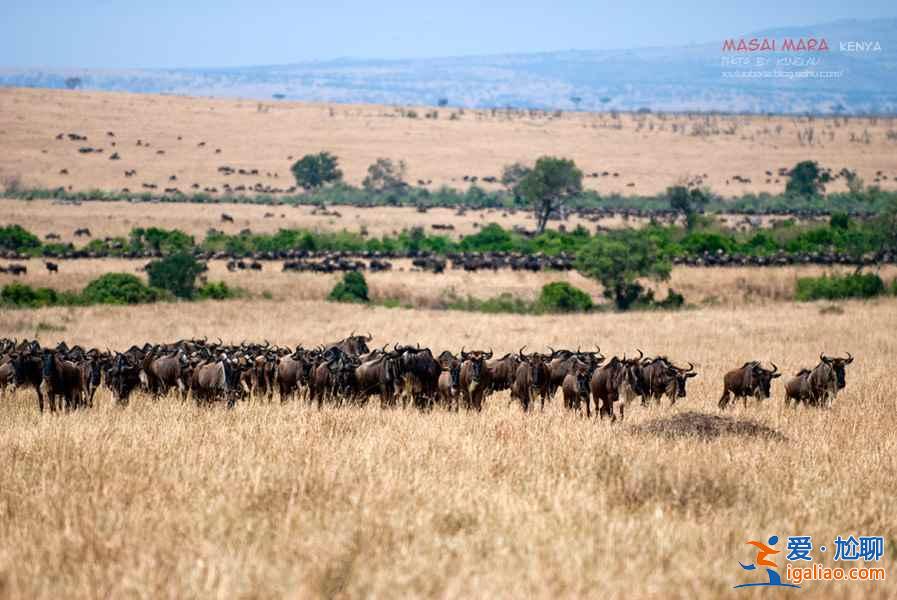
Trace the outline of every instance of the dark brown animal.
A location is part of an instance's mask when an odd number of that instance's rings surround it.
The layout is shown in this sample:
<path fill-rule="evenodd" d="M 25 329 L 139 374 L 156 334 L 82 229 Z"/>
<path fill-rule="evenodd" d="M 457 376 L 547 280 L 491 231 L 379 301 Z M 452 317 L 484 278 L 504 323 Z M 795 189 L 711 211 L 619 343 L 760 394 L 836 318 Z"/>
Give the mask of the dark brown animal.
<path fill-rule="evenodd" d="M 459 378 L 462 399 L 467 410 L 474 409 L 481 412 L 486 389 L 491 385 L 491 374 L 485 362 L 493 356 L 492 349 L 488 352 L 477 351 L 465 352 L 462 347 L 461 356 L 462 364 L 460 369 Z"/>
<path fill-rule="evenodd" d="M 56 398 L 59 397 L 60 409 L 64 400 L 66 410 L 72 410 L 83 406 L 83 382 L 81 369 L 73 362 L 63 359 L 59 352 L 46 350 L 43 355 L 41 390 L 47 398 L 51 412 L 55 412 L 57 408 Z"/>
<path fill-rule="evenodd" d="M 591 417 L 589 392 L 590 392 L 589 384 L 591 373 L 589 366 L 582 362 L 578 362 L 571 366 L 564 378 L 561 386 L 564 398 L 564 404 L 566 408 L 578 411 L 584 402 L 587 417 Z"/>
<path fill-rule="evenodd" d="M 629 403 L 635 396 L 643 396 L 645 388 L 640 366 L 641 357 L 628 359 L 624 355 L 622 359 L 614 357 L 605 365 L 595 370 L 590 381 L 590 389 L 596 412 L 602 418 L 607 417 L 616 420 L 614 408 L 615 403 L 619 401 L 622 392 L 625 403 L 620 405 L 620 417 L 624 416 L 624 405 Z"/>
<path fill-rule="evenodd" d="M 733 395 L 736 401 L 742 397 L 745 408 L 747 405 L 747 397 L 752 396 L 759 401 L 770 397 L 771 380 L 781 376 L 776 365 L 772 363 L 773 369 L 764 369 L 758 360 L 744 363 L 743 367 L 727 372 L 724 377 L 724 389 L 718 404 L 720 409 L 725 409 Z"/>

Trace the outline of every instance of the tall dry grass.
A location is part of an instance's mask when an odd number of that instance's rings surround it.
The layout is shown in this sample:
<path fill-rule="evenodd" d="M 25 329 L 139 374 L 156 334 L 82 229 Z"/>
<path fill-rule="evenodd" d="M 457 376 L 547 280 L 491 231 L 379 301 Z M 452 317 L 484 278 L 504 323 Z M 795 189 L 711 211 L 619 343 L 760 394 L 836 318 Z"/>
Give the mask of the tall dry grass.
<path fill-rule="evenodd" d="M 528 343 L 531 348 L 600 344 L 607 353 L 631 352 L 637 347 L 695 363 L 701 375 L 689 384 L 689 397 L 673 408 L 631 408 L 624 423 L 590 421 L 563 412 L 557 399 L 543 414 L 525 415 L 502 394 L 492 397 L 481 415 L 360 408 L 314 410 L 300 403 L 240 404 L 235 410 L 199 409 L 170 397 L 155 403 L 142 396 L 121 410 L 102 391 L 96 409 L 67 415 L 38 415 L 32 393 L 21 391 L 3 399 L 0 414 L 0 590 L 7 597 L 582 597 L 735 597 L 732 586 L 746 579 L 737 562 L 752 559 L 746 540 L 772 535 L 810 534 L 818 544 L 842 534 L 885 535 L 887 569 L 897 557 L 896 498 L 891 489 L 897 463 L 896 412 L 891 389 L 897 302 L 843 303 L 844 314 L 820 316 L 818 305 L 711 308 L 684 312 L 535 317 L 471 315 L 429 311 L 396 311 L 298 301 L 224 303 L 9 311 L 0 314 L 0 334 L 22 336 L 38 321 L 65 323 L 65 332 L 41 332 L 41 340 L 121 347 L 137 342 L 203 335 L 309 344 L 338 338 L 352 329 L 373 333 L 376 343 L 402 339 L 439 348 L 490 347 L 501 353 Z M 788 372 L 814 363 L 819 352 L 838 353 L 848 350 L 858 358 L 848 369 L 847 386 L 831 411 L 784 409 L 779 381 L 769 402 L 728 413 L 738 421 L 752 420 L 785 436 L 783 441 L 749 435 L 674 439 L 635 433 L 632 426 L 688 410 L 715 414 L 722 372 L 751 358 L 772 359 Z M 800 592 L 819 597 L 887 598 L 895 595 L 893 579 L 883 584 L 810 583 Z"/>

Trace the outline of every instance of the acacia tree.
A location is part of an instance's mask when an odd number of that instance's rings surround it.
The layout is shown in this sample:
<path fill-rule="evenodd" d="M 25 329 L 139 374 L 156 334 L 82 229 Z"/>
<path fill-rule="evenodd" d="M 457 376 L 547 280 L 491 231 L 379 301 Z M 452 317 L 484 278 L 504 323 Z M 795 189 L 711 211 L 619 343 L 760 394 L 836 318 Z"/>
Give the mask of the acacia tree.
<path fill-rule="evenodd" d="M 522 198 L 533 208 L 537 221 L 537 233 L 543 233 L 551 214 L 559 209 L 567 202 L 582 191 L 582 172 L 572 160 L 547 156 L 543 156 L 538 159 L 533 169 L 523 177 L 518 185 L 518 189 Z"/>
<path fill-rule="evenodd" d="M 645 290 L 638 280 L 642 278 L 664 281 L 670 277 L 671 266 L 652 239 L 639 231 L 623 230 L 597 236 L 579 252 L 575 264 L 576 268 L 582 275 L 597 280 L 603 287 L 603 296 L 614 302 L 618 310 L 626 310 L 639 302 L 652 302 L 653 295 Z"/>
<path fill-rule="evenodd" d="M 519 204 L 523 203 L 519 187 L 522 180 L 531 172 L 531 168 L 520 162 L 515 163 L 504 166 L 502 171 L 502 175 L 500 181 L 507 191 L 513 195 L 514 203 Z"/>
<path fill-rule="evenodd" d="M 682 213 L 686 220 L 686 226 L 688 230 L 693 230 L 696 221 L 697 213 L 701 211 L 709 199 L 707 193 L 696 187 L 687 187 L 682 185 L 679 185 L 668 188 L 666 193 L 672 209 Z"/>
<path fill-rule="evenodd" d="M 824 193 L 825 188 L 824 184 L 830 181 L 830 177 L 828 173 L 821 170 L 817 162 L 808 160 L 796 164 L 789 173 L 789 180 L 786 185 L 786 193 L 792 195 L 809 196 L 813 196 Z"/>
<path fill-rule="evenodd" d="M 388 158 L 379 158 L 368 167 L 367 174 L 361 185 L 368 191 L 379 191 L 383 192 L 400 190 L 408 185 L 404 180 L 406 172 L 406 164 L 404 160 L 400 160 L 396 163 Z"/>
<path fill-rule="evenodd" d="M 306 190 L 315 190 L 328 183 L 339 182 L 342 178 L 342 172 L 338 167 L 338 158 L 325 150 L 317 154 L 308 154 L 292 165 L 291 170 L 299 186 Z"/>

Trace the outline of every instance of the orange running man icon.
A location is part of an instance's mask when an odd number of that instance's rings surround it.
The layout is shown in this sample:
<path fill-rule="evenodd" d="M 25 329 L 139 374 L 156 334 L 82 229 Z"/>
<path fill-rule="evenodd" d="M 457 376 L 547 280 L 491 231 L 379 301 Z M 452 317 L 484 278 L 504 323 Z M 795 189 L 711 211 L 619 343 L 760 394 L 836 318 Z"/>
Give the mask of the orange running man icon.
<path fill-rule="evenodd" d="M 755 561 L 755 566 L 762 566 L 777 567 L 776 563 L 770 560 L 765 557 L 780 553 L 780 551 L 774 549 L 759 541 L 748 541 L 747 544 L 755 546 L 759 550 Z M 769 540 L 773 544 L 777 542 L 777 537 L 775 541 Z"/>
<path fill-rule="evenodd" d="M 753 571 L 760 567 L 766 567 L 767 581 L 763 582 L 747 583 L 734 586 L 736 588 L 741 588 L 762 586 L 799 588 L 801 586 L 795 584 L 783 583 L 778 572 L 774 570 L 778 564 L 766 558 L 782 552 L 771 547 L 777 545 L 779 538 L 775 534 L 768 539 L 768 545 L 762 542 L 754 540 L 746 542 L 758 549 L 754 563 L 745 565 L 739 562 L 740 567 L 747 571 Z"/>

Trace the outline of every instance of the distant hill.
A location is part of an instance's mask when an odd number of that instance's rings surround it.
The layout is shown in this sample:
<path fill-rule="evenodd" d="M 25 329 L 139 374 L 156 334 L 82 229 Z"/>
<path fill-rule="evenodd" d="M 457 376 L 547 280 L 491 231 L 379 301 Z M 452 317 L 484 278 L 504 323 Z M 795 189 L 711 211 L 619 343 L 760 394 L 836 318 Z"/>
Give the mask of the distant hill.
<path fill-rule="evenodd" d="M 234 68 L 102 70 L 94 69 L 0 69 L 0 86 L 63 88 L 67 77 L 80 77 L 82 87 L 87 89 L 169 94 L 353 103 L 435 105 L 442 99 L 452 106 L 598 110 L 703 111 L 795 113 L 897 114 L 897 19 L 870 21 L 847 20 L 821 25 L 766 30 L 733 38 L 736 43 L 742 39 L 776 40 L 776 52 L 724 52 L 723 41 L 679 47 L 592 51 L 576 50 L 560 52 L 404 60 L 340 60 Z M 737 70 L 772 71 L 778 59 L 818 60 L 817 64 L 778 67 L 791 72 L 835 72 L 836 77 L 731 77 L 723 73 Z M 829 50 L 820 52 L 781 51 L 783 40 L 825 39 Z M 723 66 L 723 60 L 737 58 L 753 61 L 761 57 L 771 61 L 764 67 Z M 854 45 L 845 50 L 841 43 L 866 42 L 868 47 Z"/>

